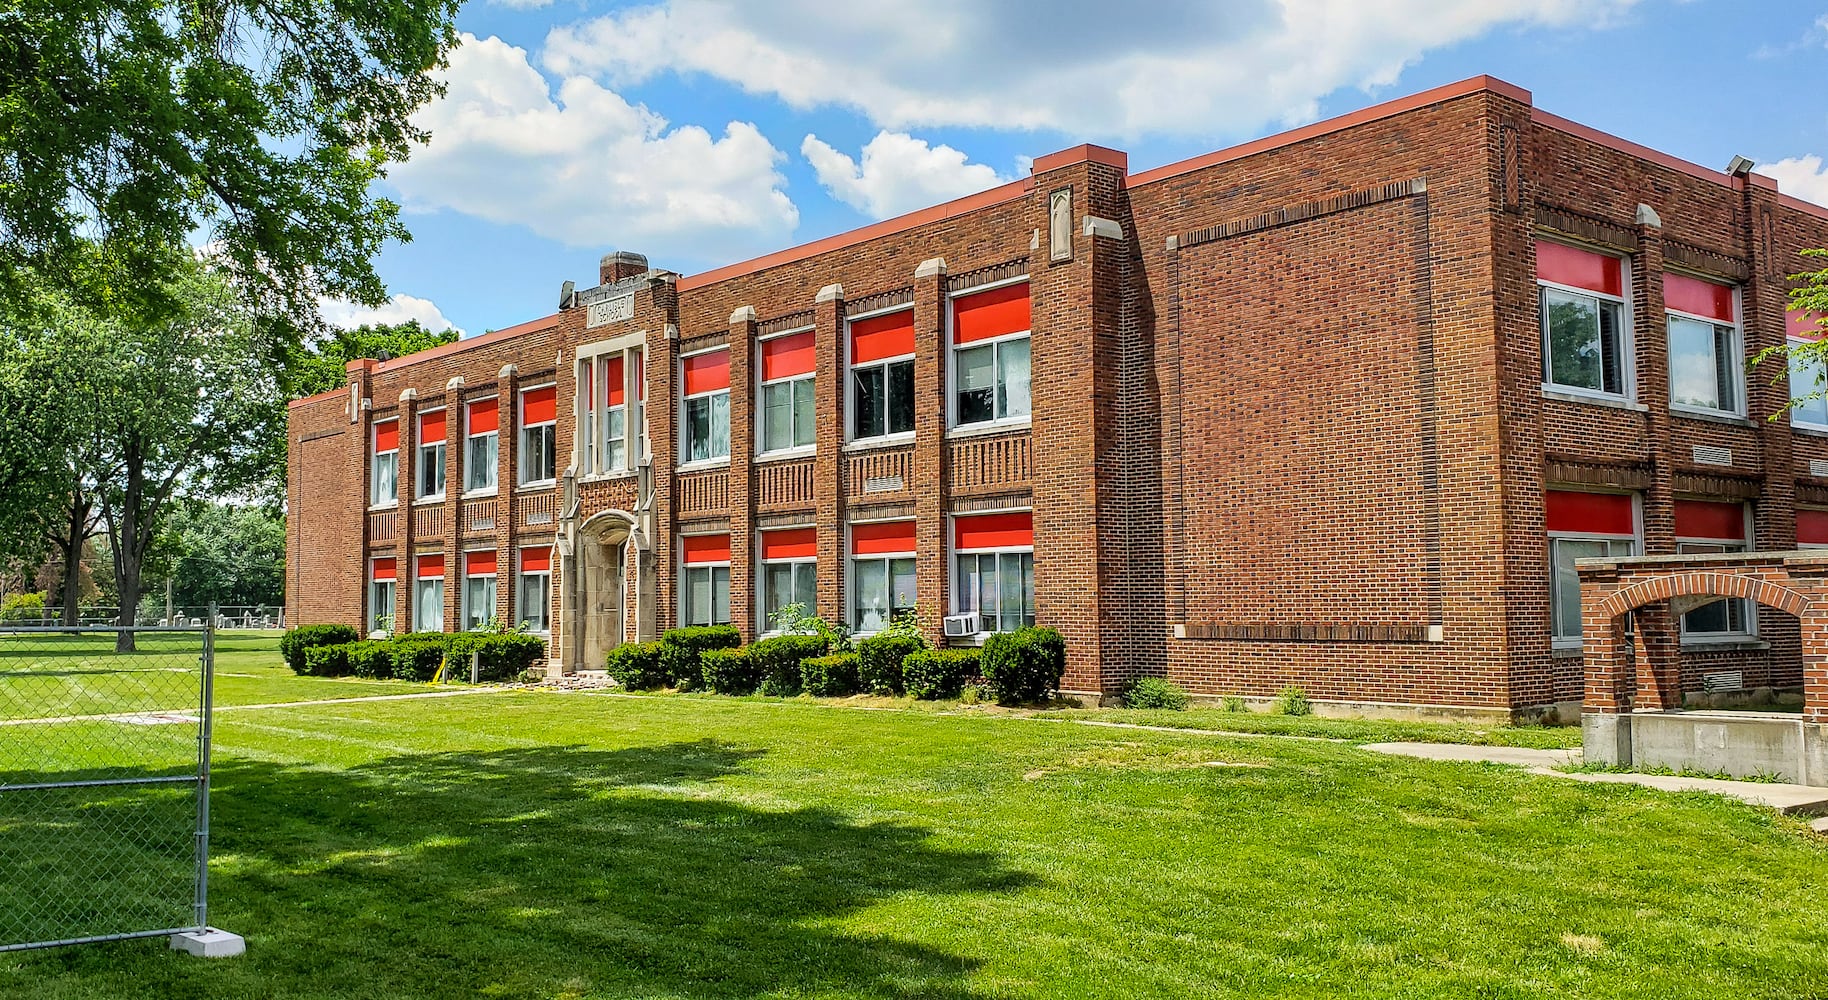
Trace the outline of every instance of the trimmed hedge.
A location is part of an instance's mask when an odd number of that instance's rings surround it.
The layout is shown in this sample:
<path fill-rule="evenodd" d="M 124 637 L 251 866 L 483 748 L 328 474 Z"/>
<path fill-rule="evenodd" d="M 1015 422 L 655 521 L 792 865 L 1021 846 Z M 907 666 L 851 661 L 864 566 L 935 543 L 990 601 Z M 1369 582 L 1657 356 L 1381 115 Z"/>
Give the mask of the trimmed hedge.
<path fill-rule="evenodd" d="M 311 676 L 332 677 L 347 676 L 350 672 L 349 649 L 352 644 L 328 645 L 306 647 L 303 651 L 305 666 L 304 673 Z"/>
<path fill-rule="evenodd" d="M 474 652 L 478 659 L 478 682 L 494 682 L 516 679 L 545 658 L 545 643 L 537 636 L 525 633 L 466 632 L 451 634 L 446 649 L 451 665 L 447 678 L 466 682 L 469 678 L 469 658 Z"/>
<path fill-rule="evenodd" d="M 389 679 L 393 677 L 393 648 L 389 640 L 361 640 L 341 648 L 347 649 L 347 664 L 350 672 L 357 677 L 371 679 Z"/>
<path fill-rule="evenodd" d="M 281 654 L 289 668 L 296 674 L 303 675 L 309 672 L 305 657 L 307 650 L 314 647 L 341 645 L 358 641 L 361 637 L 357 630 L 345 625 L 306 625 L 289 630 L 282 635 L 279 645 Z"/>
<path fill-rule="evenodd" d="M 1055 629 L 1029 626 L 1009 633 L 996 633 L 987 638 L 982 651 L 980 665 L 982 674 L 1000 704 L 1009 705 L 1034 703 L 1049 700 L 1056 693 L 1065 669 L 1066 650 L 1063 638 Z"/>
<path fill-rule="evenodd" d="M 730 695 L 747 695 L 755 692 L 761 679 L 754 660 L 747 649 L 727 647 L 705 649 L 699 657 L 702 664 L 704 686 L 714 693 Z"/>
<path fill-rule="evenodd" d="M 918 636 L 889 633 L 880 633 L 859 641 L 856 645 L 858 660 L 859 683 L 862 690 L 879 695 L 898 695 L 904 692 L 903 665 L 906 656 L 925 649 L 925 642 Z"/>
<path fill-rule="evenodd" d="M 906 693 L 918 699 L 931 700 L 958 697 L 966 682 L 978 674 L 980 657 L 978 649 L 949 649 L 921 650 L 908 654 L 902 661 L 903 680 Z"/>
<path fill-rule="evenodd" d="M 401 679 L 417 681 L 431 681 L 444 661 L 449 637 L 443 632 L 420 632 L 397 636 L 387 641 L 392 644 L 394 676 Z"/>
<path fill-rule="evenodd" d="M 609 649 L 605 656 L 605 669 L 609 676 L 626 690 L 635 691 L 660 689 L 667 686 L 669 679 L 666 660 L 666 647 L 660 642 L 628 643 Z"/>
<path fill-rule="evenodd" d="M 304 647 L 305 673 L 317 676 L 354 676 L 377 679 L 396 678 L 430 682 L 447 659 L 452 664 L 446 679 L 468 681 L 468 659 L 473 652 L 479 657 L 479 681 L 513 680 L 545 658 L 545 642 L 537 636 L 521 633 L 410 633 L 386 640 L 359 640 L 341 644 Z"/>
<path fill-rule="evenodd" d="M 787 698 L 799 694 L 803 688 L 802 668 L 805 661 L 824 655 L 830 650 L 823 636 L 790 634 L 761 640 L 751 645 L 748 649 L 759 678 L 760 694 Z"/>
<path fill-rule="evenodd" d="M 693 626 L 672 629 L 663 634 L 662 642 L 665 647 L 665 659 L 668 676 L 673 685 L 683 691 L 695 690 L 703 683 L 705 675 L 702 654 L 708 650 L 735 648 L 741 645 L 741 633 L 733 625 Z"/>
<path fill-rule="evenodd" d="M 842 697 L 856 694 L 860 690 L 858 671 L 859 655 L 853 651 L 809 658 L 800 664 L 806 693 L 821 697 Z"/>

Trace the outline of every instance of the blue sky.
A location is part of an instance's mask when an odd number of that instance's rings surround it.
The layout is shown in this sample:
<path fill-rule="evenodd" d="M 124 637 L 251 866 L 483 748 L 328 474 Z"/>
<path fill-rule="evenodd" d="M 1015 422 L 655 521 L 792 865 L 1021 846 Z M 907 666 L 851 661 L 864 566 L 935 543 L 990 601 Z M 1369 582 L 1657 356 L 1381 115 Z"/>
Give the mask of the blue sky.
<path fill-rule="evenodd" d="M 594 284 L 598 256 L 614 248 L 647 253 L 653 265 L 688 274 L 831 234 L 1022 176 L 1030 158 L 1088 140 L 1127 150 L 1137 171 L 1485 72 L 1529 89 L 1541 108 L 1713 168 L 1744 153 L 1793 195 L 1828 204 L 1828 106 L 1814 99 L 1828 61 L 1828 1 L 1638 0 L 1167 0 L 1123 5 L 1106 0 L 927 0 L 912 17 L 907 4 L 880 0 L 681 0 L 628 4 L 551 0 L 473 0 L 457 18 L 466 44 L 453 54 L 447 99 L 420 112 L 434 139 L 380 186 L 405 205 L 413 242 L 387 248 L 377 264 L 396 300 L 378 312 L 330 303 L 332 322 L 414 317 L 472 335 L 550 313 L 563 280 Z M 1129 10 L 1119 25 L 1100 12 Z"/>

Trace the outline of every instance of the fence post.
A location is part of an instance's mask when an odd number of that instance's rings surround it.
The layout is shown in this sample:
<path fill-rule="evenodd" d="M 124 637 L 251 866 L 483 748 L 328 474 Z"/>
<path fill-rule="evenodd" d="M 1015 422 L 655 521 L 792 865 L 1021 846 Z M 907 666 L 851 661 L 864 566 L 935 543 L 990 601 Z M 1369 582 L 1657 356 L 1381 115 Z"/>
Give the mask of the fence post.
<path fill-rule="evenodd" d="M 203 632 L 203 650 L 201 660 L 200 720 L 199 725 L 197 824 L 195 839 L 195 928 L 191 931 L 172 935 L 169 947 L 202 957 L 230 957 L 242 954 L 246 949 L 242 936 L 212 928 L 208 924 L 207 902 L 210 816 L 210 782 L 213 733 L 213 683 L 214 645 L 219 607 L 212 601 L 208 606 Z"/>

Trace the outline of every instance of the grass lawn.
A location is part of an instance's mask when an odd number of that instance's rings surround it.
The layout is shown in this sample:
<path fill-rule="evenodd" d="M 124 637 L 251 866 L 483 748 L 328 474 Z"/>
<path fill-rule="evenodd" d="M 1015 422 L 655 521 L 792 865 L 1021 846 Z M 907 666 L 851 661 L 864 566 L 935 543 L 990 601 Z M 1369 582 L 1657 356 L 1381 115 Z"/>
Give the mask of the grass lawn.
<path fill-rule="evenodd" d="M 1719 799 L 1535 777 L 1504 768 L 1384 757 L 1341 743 L 1094 727 L 974 711 L 860 711 L 804 702 L 505 691 L 461 697 L 234 710 L 217 717 L 211 922 L 248 936 L 249 954 L 234 960 L 192 960 L 149 941 L 0 956 L 0 998 L 172 998 L 1178 997 L 1804 997 L 1828 995 L 1828 847 L 1797 822 Z M 0 862 L 35 819 L 0 811 Z M 304 698 L 344 688 L 336 682 L 273 676 Z M 1196 726 L 1200 712 L 1138 715 Z M 118 722 L 55 724 L 100 735 Z"/>

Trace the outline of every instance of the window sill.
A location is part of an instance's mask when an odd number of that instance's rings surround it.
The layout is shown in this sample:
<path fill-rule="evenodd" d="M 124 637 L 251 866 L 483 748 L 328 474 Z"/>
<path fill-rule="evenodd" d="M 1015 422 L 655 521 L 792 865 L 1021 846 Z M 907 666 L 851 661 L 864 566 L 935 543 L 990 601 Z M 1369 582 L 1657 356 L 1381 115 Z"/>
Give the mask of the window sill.
<path fill-rule="evenodd" d="M 498 495 L 498 491 L 492 488 L 490 489 L 461 493 L 461 499 L 466 500 L 493 498 Z"/>
<path fill-rule="evenodd" d="M 1750 428 L 1757 425 L 1745 416 L 1718 411 L 1712 411 L 1672 405 L 1670 411 L 1674 417 Z"/>
<path fill-rule="evenodd" d="M 367 508 L 367 512 L 373 513 L 393 511 L 397 510 L 399 506 L 397 502 L 385 504 L 372 505 Z"/>
<path fill-rule="evenodd" d="M 1646 405 L 1621 397 L 1591 395 L 1551 388 L 1547 386 L 1541 386 L 1541 398 L 1647 413 L 1650 408 Z"/>
<path fill-rule="evenodd" d="M 1791 423 L 1791 430 L 1795 433 L 1811 437 L 1828 438 L 1828 426 L 1810 425 L 1802 425 Z"/>
<path fill-rule="evenodd" d="M 550 489 L 556 486 L 557 481 L 553 479 L 548 479 L 519 484 L 516 488 L 516 492 L 529 492 L 539 490 Z"/>
<path fill-rule="evenodd" d="M 1552 658 L 1569 659 L 1583 657 L 1583 647 L 1578 645 L 1573 646 L 1556 646 L 1552 647 Z"/>
<path fill-rule="evenodd" d="M 988 637 L 996 633 L 980 633 L 970 636 L 950 636 L 944 637 L 945 645 L 949 647 L 983 647 Z"/>
<path fill-rule="evenodd" d="M 757 454 L 753 460 L 755 464 L 761 464 L 773 462 L 789 461 L 812 457 L 816 454 L 816 446 L 809 446 L 799 448 L 785 449 Z"/>
<path fill-rule="evenodd" d="M 1681 637 L 1680 648 L 1687 652 L 1748 652 L 1769 650 L 1770 643 L 1751 635 L 1712 638 Z"/>
<path fill-rule="evenodd" d="M 446 500 L 446 494 L 439 494 L 434 496 L 423 497 L 416 499 L 411 503 L 415 507 L 430 506 L 441 504 Z"/>
<path fill-rule="evenodd" d="M 1030 430 L 1032 425 L 1032 417 L 1025 417 L 1018 420 L 1011 420 L 977 423 L 954 427 L 947 431 L 945 437 L 949 439 L 977 437 L 1016 431 Z"/>
<path fill-rule="evenodd" d="M 675 466 L 675 473 L 682 474 L 696 472 L 728 469 L 731 461 L 727 457 L 723 458 L 682 464 Z"/>
<path fill-rule="evenodd" d="M 607 473 L 600 473 L 579 477 L 578 481 L 580 485 L 584 485 L 611 482 L 636 478 L 637 474 L 634 470 L 626 470 Z"/>
<path fill-rule="evenodd" d="M 842 450 L 847 453 L 860 452 L 903 446 L 913 443 L 916 439 L 914 431 L 896 434 L 871 437 L 852 440 L 845 445 Z"/>

